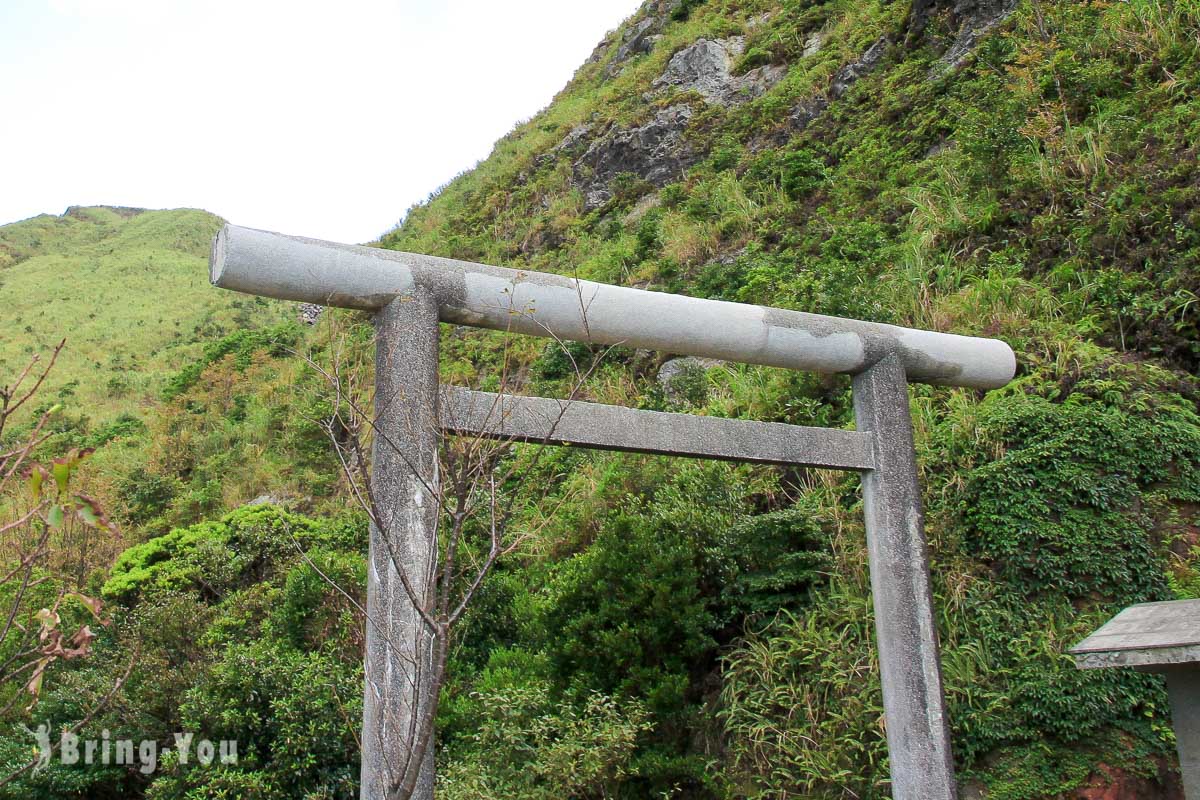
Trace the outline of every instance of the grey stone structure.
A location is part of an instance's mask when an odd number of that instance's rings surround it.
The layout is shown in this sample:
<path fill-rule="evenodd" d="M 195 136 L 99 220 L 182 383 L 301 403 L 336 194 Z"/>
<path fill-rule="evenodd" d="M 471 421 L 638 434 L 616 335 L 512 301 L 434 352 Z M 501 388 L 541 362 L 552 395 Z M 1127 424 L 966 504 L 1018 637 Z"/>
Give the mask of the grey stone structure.
<path fill-rule="evenodd" d="M 1200 800 L 1200 600 L 1183 600 L 1134 605 L 1125 609 L 1070 651 L 1079 669 L 1130 667 L 1145 672 L 1161 673 L 1165 675 L 1185 793 L 1191 800 Z"/>
<path fill-rule="evenodd" d="M 895 800 L 957 800 L 945 707 L 907 388 L 908 381 L 986 389 L 1004 386 L 1015 374 L 1015 354 L 1003 342 L 634 289 L 415 254 L 355 247 L 226 225 L 214 242 L 210 273 L 214 285 L 258 295 L 374 311 L 378 320 L 376 425 L 391 441 L 376 453 L 372 486 L 403 541 L 386 541 L 373 529 L 369 559 L 367 671 L 363 742 L 363 799 L 378 800 L 398 778 L 391 770 L 405 761 L 406 727 L 426 706 L 429 692 L 421 687 L 430 657 L 429 637 L 397 579 L 394 558 L 419 574 L 412 591 L 424 598 L 436 559 L 436 451 L 439 432 L 604 449 L 852 470 L 863 474 L 865 515 L 893 793 Z M 599 344 L 618 344 L 704 358 L 853 375 L 857 431 L 844 431 L 646 411 L 582 402 L 496 395 L 437 385 L 438 321 Z M 432 798 L 433 764 L 424 762 L 416 798 Z"/>

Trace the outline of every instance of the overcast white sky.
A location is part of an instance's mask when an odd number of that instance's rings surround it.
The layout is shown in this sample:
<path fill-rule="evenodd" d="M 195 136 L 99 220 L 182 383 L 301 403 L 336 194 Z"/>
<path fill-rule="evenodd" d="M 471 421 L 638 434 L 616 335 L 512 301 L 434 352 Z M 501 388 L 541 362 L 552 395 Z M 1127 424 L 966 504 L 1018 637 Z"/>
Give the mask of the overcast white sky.
<path fill-rule="evenodd" d="M 109 204 L 156 208 L 201 207 L 243 225 L 347 242 L 370 241 L 395 224 L 409 206 L 489 153 L 492 142 L 548 104 L 603 36 L 639 6 L 641 0 L 0 0 L 0 224 L 77 205 Z"/>

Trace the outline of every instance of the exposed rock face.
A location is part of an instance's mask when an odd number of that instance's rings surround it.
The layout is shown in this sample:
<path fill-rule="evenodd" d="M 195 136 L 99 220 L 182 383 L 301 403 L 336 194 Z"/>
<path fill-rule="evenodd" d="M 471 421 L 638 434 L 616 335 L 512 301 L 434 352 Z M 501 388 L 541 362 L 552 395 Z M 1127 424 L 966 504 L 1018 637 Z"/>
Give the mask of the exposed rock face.
<path fill-rule="evenodd" d="M 631 58 L 638 55 L 649 53 L 661 37 L 661 32 L 675 9 L 682 0 L 648 0 L 643 7 L 645 16 L 625 30 L 621 44 L 612 60 L 605 69 L 606 76 L 611 78 L 620 73 Z M 602 59 L 603 55 L 612 44 L 612 40 L 605 40 L 594 51 L 588 63 L 593 63 Z"/>
<path fill-rule="evenodd" d="M 637 23 L 627 30 L 626 36 L 613 59 L 606 69 L 606 74 L 611 77 L 619 73 L 629 59 L 636 55 L 649 53 L 658 39 L 658 33 L 663 25 L 663 19 L 651 15 Z"/>
<path fill-rule="evenodd" d="M 612 131 L 593 141 L 573 165 L 574 184 L 583 190 L 586 208 L 595 210 L 613 197 L 611 182 L 618 175 L 628 172 L 658 188 L 677 179 L 701 157 L 685 141 L 684 133 L 694 113 L 687 104 L 675 104 L 657 112 L 651 120 L 638 127 Z M 741 76 L 732 75 L 734 60 L 744 52 L 745 38 L 735 37 L 727 40 L 702 39 L 675 54 L 664 72 L 652 85 L 659 91 L 673 89 L 698 92 L 708 102 L 724 106 L 746 102 L 762 94 L 786 74 L 786 66 L 774 65 L 761 67 Z M 590 126 L 581 125 L 570 132 L 548 155 L 552 156 L 578 149 L 593 132 Z M 631 28 L 633 33 L 622 47 L 644 40 L 643 33 L 652 29 L 652 17 Z"/>
<path fill-rule="evenodd" d="M 588 149 L 574 164 L 575 184 L 584 191 L 586 208 L 595 210 L 613 197 L 611 184 L 616 175 L 631 173 L 657 187 L 672 182 L 697 161 L 699 157 L 685 141 L 684 132 L 694 113 L 688 105 L 678 104 L 658 111 L 651 120 L 639 127 L 615 131 L 593 142 Z"/>
<path fill-rule="evenodd" d="M 819 32 L 809 37 L 805 42 L 802 57 L 807 58 L 816 55 L 822 48 L 824 44 L 824 37 Z"/>
<path fill-rule="evenodd" d="M 959 26 L 959 32 L 954 42 L 942 58 L 941 62 L 945 69 L 953 70 L 962 65 L 973 51 L 981 38 L 1006 19 L 1015 11 L 1018 5 L 1018 0 L 958 0 L 954 6 L 953 15 Z"/>
<path fill-rule="evenodd" d="M 886 37 L 880 37 L 867 50 L 859 60 L 846 65 L 840 69 L 834 77 L 829 90 L 830 97 L 837 99 L 844 95 L 847 90 L 862 77 L 872 71 L 881 62 L 889 43 Z"/>
<path fill-rule="evenodd" d="M 759 96 L 786 75 L 786 67 L 775 65 L 760 67 L 742 76 L 732 75 L 734 59 L 742 54 L 745 48 L 745 37 L 735 37 L 724 40 L 702 39 L 675 54 L 662 75 L 652 83 L 657 90 L 669 87 L 699 92 L 708 102 L 726 106 L 744 102 Z"/>
<path fill-rule="evenodd" d="M 585 123 L 572 128 L 560 143 L 553 148 L 551 152 L 570 152 L 577 149 L 584 143 L 591 132 L 592 126 Z"/>
<path fill-rule="evenodd" d="M 822 96 L 817 96 L 800 102 L 788 116 L 788 130 L 792 133 L 797 133 L 805 129 L 824 112 L 828 105 L 826 98 Z"/>
<path fill-rule="evenodd" d="M 958 30 L 956 38 L 930 75 L 934 77 L 961 66 L 973 51 L 980 38 L 1011 15 L 1018 7 L 1018 0 L 914 0 L 908 22 L 907 43 L 911 43 L 925 32 L 930 17 L 940 10 L 949 9 L 952 27 Z"/>

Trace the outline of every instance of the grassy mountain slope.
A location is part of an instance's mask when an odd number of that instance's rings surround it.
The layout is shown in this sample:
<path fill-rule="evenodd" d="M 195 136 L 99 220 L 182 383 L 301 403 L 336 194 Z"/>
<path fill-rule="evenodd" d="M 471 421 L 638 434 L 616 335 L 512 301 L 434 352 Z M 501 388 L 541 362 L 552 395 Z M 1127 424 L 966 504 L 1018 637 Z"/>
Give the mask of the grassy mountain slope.
<path fill-rule="evenodd" d="M 217 291 L 208 284 L 206 263 L 211 240 L 222 221 L 207 212 L 191 210 L 154 211 L 101 207 L 75 207 L 58 217 L 44 215 L 0 228 L 0 303 L 6 335 L 0 341 L 0 372 L 16 373 L 34 353 L 45 353 L 65 336 L 69 342 L 43 396 L 70 400 L 73 413 L 84 413 L 101 424 L 162 391 L 166 378 L 200 355 L 205 341 L 235 328 L 258 324 L 279 312 L 270 304 Z"/>
<path fill-rule="evenodd" d="M 1200 199 L 1200 11 L 1194 3 L 784 0 L 653 0 L 601 45 L 549 108 L 501 140 L 490 158 L 411 211 L 383 245 L 660 289 L 1007 339 L 1019 353 L 1018 380 L 996 393 L 912 387 L 946 684 L 963 796 L 1004 799 L 1180 796 L 1163 689 L 1152 675 L 1076 671 L 1065 649 L 1129 602 L 1200 596 L 1200 390 L 1197 386 Z M 548 503 L 522 511 L 537 535 L 491 579 L 457 641 L 439 723 L 441 798 L 885 798 L 889 792 L 858 479 L 828 472 L 673 461 L 565 448 L 510 492 L 551 487 Z M 102 588 L 115 613 L 92 662 L 52 674 L 38 713 L 79 720 L 135 650 L 140 661 L 120 702 L 90 726 L 168 742 L 176 729 L 242 742 L 240 765 L 213 769 L 169 763 L 151 777 L 126 768 L 52 768 L 20 785 L 18 797 L 355 797 L 360 640 L 351 604 L 317 570 L 361 597 L 363 530 L 318 423 L 331 403 L 322 381 L 265 332 L 218 339 L 178 372 L 113 493 L 139 543 L 120 558 Z M 661 354 L 616 350 L 588 379 L 584 397 L 648 408 L 841 427 L 852 425 L 848 381 L 767 369 L 692 365 L 663 387 Z M 569 361 L 543 341 L 444 327 L 444 378 L 552 396 L 568 384 Z M 324 361 L 339 348 L 358 377 L 369 378 L 371 331 L 361 314 L 330 314 L 294 344 Z M 277 491 L 316 520 L 257 505 L 216 518 L 260 491 Z M 0 762 L 17 763 L 22 738 L 0 739 Z M 570 356 L 585 365 L 600 354 L 573 345 Z"/>

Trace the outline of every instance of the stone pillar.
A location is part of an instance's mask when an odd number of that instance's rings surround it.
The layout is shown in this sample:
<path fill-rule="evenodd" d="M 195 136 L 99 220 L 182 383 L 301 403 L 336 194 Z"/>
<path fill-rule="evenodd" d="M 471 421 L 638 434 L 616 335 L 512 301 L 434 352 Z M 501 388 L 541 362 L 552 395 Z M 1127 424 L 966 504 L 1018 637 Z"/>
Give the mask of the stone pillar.
<path fill-rule="evenodd" d="M 853 393 L 858 431 L 874 434 L 876 469 L 864 473 L 864 504 L 871 580 L 893 794 L 894 800 L 956 800 L 956 790 L 948 724 L 945 712 L 938 643 L 932 604 L 928 554 L 915 455 L 906 375 L 899 357 L 891 354 L 854 378 Z"/>
<path fill-rule="evenodd" d="M 1172 720 L 1177 742 L 1177 748 L 1186 798 L 1200 798 L 1200 665 L 1192 663 L 1166 667 L 1160 670 L 1165 676 L 1170 703 Z"/>
<path fill-rule="evenodd" d="M 403 586 L 398 567 L 403 569 L 417 595 L 427 604 L 433 590 L 437 556 L 436 529 L 438 514 L 438 309 L 431 295 L 420 290 L 415 296 L 397 298 L 377 312 L 376 392 L 375 401 L 376 424 L 371 482 L 381 521 L 388 534 L 371 524 L 368 576 L 364 714 L 362 742 L 361 799 L 385 800 L 402 779 L 420 715 L 430 701 L 431 636 Z M 434 764 L 432 743 L 422 764 L 414 800 L 433 799 Z"/>

